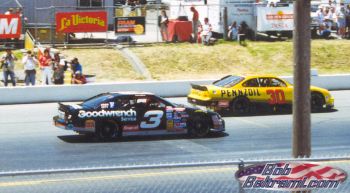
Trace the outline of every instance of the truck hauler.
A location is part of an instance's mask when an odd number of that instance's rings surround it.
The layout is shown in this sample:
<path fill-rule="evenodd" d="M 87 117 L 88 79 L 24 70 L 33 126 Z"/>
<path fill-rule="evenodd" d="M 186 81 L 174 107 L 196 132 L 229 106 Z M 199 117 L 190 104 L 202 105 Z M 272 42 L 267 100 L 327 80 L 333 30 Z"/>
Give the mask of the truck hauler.
<path fill-rule="evenodd" d="M 287 4 L 283 7 L 279 6 L 275 7 L 268 7 L 270 2 L 277 3 L 281 1 L 277 0 L 261 1 L 256 4 L 257 0 L 205 0 L 207 1 L 199 0 L 174 0 L 170 2 L 170 18 L 175 19 L 179 16 L 188 16 L 189 20 L 191 20 L 193 15 L 189 8 L 193 6 L 199 11 L 199 20 L 203 23 L 204 18 L 208 17 L 214 32 L 223 33 L 223 11 L 224 7 L 227 7 L 228 13 L 228 26 L 230 26 L 234 20 L 239 24 L 243 21 L 245 21 L 249 27 L 255 32 L 292 31 L 293 27 L 289 24 L 293 24 L 291 15 L 293 12 L 292 4 Z M 278 15 L 278 17 L 268 17 L 272 15 Z"/>

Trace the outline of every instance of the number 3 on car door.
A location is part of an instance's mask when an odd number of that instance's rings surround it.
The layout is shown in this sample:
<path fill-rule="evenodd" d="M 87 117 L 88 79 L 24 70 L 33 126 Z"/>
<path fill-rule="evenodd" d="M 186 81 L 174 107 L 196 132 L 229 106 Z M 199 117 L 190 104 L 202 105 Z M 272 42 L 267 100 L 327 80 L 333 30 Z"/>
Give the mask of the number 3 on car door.
<path fill-rule="evenodd" d="M 141 122 L 140 127 L 142 129 L 153 129 L 159 127 L 161 123 L 164 112 L 160 110 L 155 110 L 153 111 L 147 111 L 144 116 L 144 117 L 146 120 Z"/>

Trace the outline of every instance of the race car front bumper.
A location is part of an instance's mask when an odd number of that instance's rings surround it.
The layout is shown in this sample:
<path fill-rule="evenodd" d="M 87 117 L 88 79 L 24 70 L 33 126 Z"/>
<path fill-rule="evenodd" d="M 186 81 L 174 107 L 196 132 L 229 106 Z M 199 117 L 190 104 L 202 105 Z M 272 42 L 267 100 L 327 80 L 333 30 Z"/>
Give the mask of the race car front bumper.
<path fill-rule="evenodd" d="M 326 107 L 327 109 L 331 109 L 334 108 L 334 97 L 332 96 L 328 98 L 328 101 L 326 98 Z"/>
<path fill-rule="evenodd" d="M 211 132 L 221 132 L 225 131 L 225 122 L 224 120 L 220 118 L 219 122 L 213 124 L 213 128 L 210 129 Z"/>

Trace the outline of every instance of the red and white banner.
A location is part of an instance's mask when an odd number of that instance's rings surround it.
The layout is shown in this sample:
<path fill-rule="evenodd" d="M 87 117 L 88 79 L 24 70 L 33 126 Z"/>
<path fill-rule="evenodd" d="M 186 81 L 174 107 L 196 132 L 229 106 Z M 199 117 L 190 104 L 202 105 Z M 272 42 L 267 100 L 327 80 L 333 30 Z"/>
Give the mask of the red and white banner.
<path fill-rule="evenodd" d="M 294 28 L 293 11 L 293 7 L 291 6 L 289 7 L 258 7 L 257 10 L 257 30 L 260 31 L 292 31 Z"/>
<path fill-rule="evenodd" d="M 21 19 L 19 15 L 11 14 L 13 15 L 6 15 L 0 14 L 0 39 L 13 38 L 19 38 L 21 34 Z"/>
<path fill-rule="evenodd" d="M 99 11 L 97 12 L 65 12 L 57 13 L 56 16 L 56 32 L 68 33 L 75 32 L 103 32 L 107 31 L 108 27 L 107 16 L 107 12 L 103 11 Z"/>

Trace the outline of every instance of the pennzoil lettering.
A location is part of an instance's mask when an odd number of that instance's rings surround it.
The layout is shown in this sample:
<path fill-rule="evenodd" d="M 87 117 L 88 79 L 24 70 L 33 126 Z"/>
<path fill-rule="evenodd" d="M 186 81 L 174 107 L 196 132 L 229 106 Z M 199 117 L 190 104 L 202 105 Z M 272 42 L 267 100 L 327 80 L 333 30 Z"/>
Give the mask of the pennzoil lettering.
<path fill-rule="evenodd" d="M 259 93 L 259 89 L 242 89 L 240 90 L 221 90 L 221 97 L 229 97 L 246 96 L 261 96 L 260 91 Z"/>

